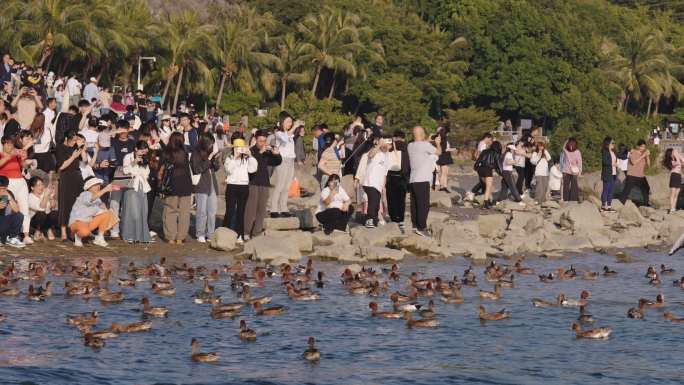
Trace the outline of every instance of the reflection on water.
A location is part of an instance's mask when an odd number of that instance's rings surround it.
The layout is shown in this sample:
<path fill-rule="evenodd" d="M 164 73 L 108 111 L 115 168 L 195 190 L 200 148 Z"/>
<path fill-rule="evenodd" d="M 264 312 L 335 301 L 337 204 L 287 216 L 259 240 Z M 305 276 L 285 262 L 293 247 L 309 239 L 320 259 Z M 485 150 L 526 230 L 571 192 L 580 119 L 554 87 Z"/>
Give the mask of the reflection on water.
<path fill-rule="evenodd" d="M 45 302 L 31 302 L 24 297 L 0 297 L 0 312 L 8 317 L 0 326 L 0 382 L 109 384 L 130 383 L 288 383 L 362 384 L 373 383 L 530 383 L 534 384 L 609 383 L 681 383 L 681 332 L 684 325 L 665 322 L 661 313 L 668 309 L 678 317 L 684 317 L 684 290 L 672 286 L 671 282 L 684 274 L 684 262 L 677 258 L 647 252 L 635 263 L 617 264 L 610 256 L 596 255 L 575 258 L 572 262 L 578 270 L 599 271 L 606 263 L 619 273 L 618 277 L 541 284 L 536 276 L 516 276 L 516 289 L 505 289 L 500 301 L 479 301 L 477 288 L 463 287 L 464 305 L 445 305 L 435 300 L 440 326 L 434 330 L 407 329 L 403 321 L 370 318 L 369 297 L 348 295 L 337 279 L 344 266 L 316 261 L 315 270 L 324 270 L 330 282 L 322 291 L 323 300 L 316 302 L 297 302 L 289 300 L 279 280 L 268 280 L 265 288 L 253 288 L 252 295 L 273 294 L 273 303 L 288 306 L 288 314 L 277 317 L 255 317 L 252 310 L 243 308 L 242 317 L 224 320 L 211 319 L 209 306 L 194 304 L 191 295 L 202 286 L 201 282 L 188 283 L 176 278 L 176 297 L 154 296 L 146 283 L 123 289 L 127 299 L 121 304 L 104 306 L 98 301 L 62 297 L 63 278 L 53 278 L 56 294 Z M 84 347 L 79 330 L 65 323 L 65 314 L 100 311 L 97 331 L 115 322 L 129 323 L 141 320 L 140 299 L 146 294 L 155 306 L 166 306 L 171 311 L 167 319 L 154 319 L 151 332 L 125 335 L 107 341 L 107 346 L 99 351 Z M 591 291 L 589 311 L 597 320 L 595 326 L 612 326 L 614 330 L 609 341 L 576 340 L 569 324 L 577 317 L 577 309 L 535 309 L 529 299 L 536 297 L 552 300 L 560 291 L 575 299 L 583 288 Z M 400 266 L 402 274 L 416 270 L 449 279 L 456 274 L 460 275 L 469 262 L 458 259 L 447 261 L 410 261 Z M 644 321 L 627 320 L 626 313 L 642 297 L 653 299 L 661 291 L 669 305 L 666 309 L 649 310 Z M 649 263 L 658 266 L 663 262 L 677 270 L 674 276 L 664 276 L 662 287 L 651 287 L 643 276 Z M 217 364 L 193 363 L 190 359 L 190 338 L 198 338 L 202 351 L 215 351 L 221 356 Z M 509 320 L 480 324 L 476 307 L 483 302 L 489 312 L 505 308 L 514 314 Z M 308 336 L 315 336 L 323 359 L 315 366 L 301 359 Z M 529 260 L 524 263 L 541 273 L 569 265 L 570 260 Z M 227 303 L 238 301 L 225 275 L 212 283 Z M 240 318 L 259 334 L 256 342 L 243 342 L 237 337 Z M 106 261 L 123 276 L 130 258 Z M 492 285 L 483 281 L 481 267 L 476 269 L 481 289 L 492 290 Z M 389 301 L 384 297 L 377 299 L 382 310 L 389 310 Z M 219 266 L 219 260 L 203 261 L 207 267 Z M 403 279 L 391 288 L 405 291 Z M 197 265 L 199 260 L 187 258 L 181 261 Z M 22 292 L 26 293 L 27 282 L 22 282 Z"/>

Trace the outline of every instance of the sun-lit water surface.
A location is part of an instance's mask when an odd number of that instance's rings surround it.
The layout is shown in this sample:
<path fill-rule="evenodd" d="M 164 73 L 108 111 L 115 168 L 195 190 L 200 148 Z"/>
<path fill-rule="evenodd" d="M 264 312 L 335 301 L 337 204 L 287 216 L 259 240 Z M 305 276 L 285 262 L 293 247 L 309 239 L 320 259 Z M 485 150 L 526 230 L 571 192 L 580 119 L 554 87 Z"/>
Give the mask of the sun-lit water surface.
<path fill-rule="evenodd" d="M 291 302 L 277 279 L 267 281 L 266 288 L 253 290 L 253 295 L 273 294 L 273 304 L 287 305 L 288 314 L 277 317 L 255 317 L 251 309 L 243 309 L 242 316 L 233 320 L 212 320 L 209 306 L 194 304 L 190 295 L 201 286 L 201 282 L 188 283 L 176 278 L 177 296 L 169 297 L 154 296 L 145 282 L 134 288 L 123 288 L 127 300 L 122 304 L 105 306 L 98 301 L 62 297 L 63 279 L 50 277 L 56 284 L 56 294 L 45 303 L 30 302 L 24 297 L 0 297 L 0 311 L 8 318 L 0 324 L 0 383 L 71 384 L 226 384 L 230 383 L 331 384 L 495 383 L 499 384 L 682 383 L 682 347 L 684 324 L 672 324 L 662 318 L 663 309 L 649 310 L 645 321 L 628 320 L 625 313 L 642 297 L 653 299 L 661 291 L 676 317 L 684 317 L 684 291 L 670 284 L 684 273 L 682 257 L 638 251 L 636 263 L 617 263 L 608 255 L 591 255 L 559 260 L 530 259 L 524 263 L 542 273 L 573 263 L 578 270 L 600 270 L 606 263 L 619 273 L 619 277 L 558 282 L 550 284 L 541 283 L 536 276 L 517 275 L 516 289 L 504 289 L 504 298 L 498 301 L 480 301 L 477 288 L 463 288 L 464 305 L 447 305 L 435 300 L 440 326 L 433 330 L 407 329 L 403 321 L 370 318 L 369 297 L 348 295 L 337 279 L 344 266 L 335 263 L 315 262 L 314 269 L 326 271 L 329 283 L 322 291 L 323 300 L 316 302 Z M 154 320 L 151 332 L 125 335 L 107 341 L 107 346 L 99 351 L 84 346 L 78 330 L 65 323 L 65 314 L 99 310 L 101 314 L 96 331 L 114 322 L 129 323 L 141 320 L 139 300 L 146 294 L 155 306 L 168 306 L 170 317 Z M 550 301 L 561 291 L 576 299 L 583 288 L 591 291 L 590 313 L 597 319 L 595 326 L 611 326 L 615 329 L 609 341 L 576 340 L 569 324 L 577 318 L 577 309 L 535 309 L 529 299 L 539 297 Z M 400 265 L 401 273 L 416 271 L 449 279 L 455 274 L 461 275 L 468 262 L 461 258 L 445 261 L 409 261 Z M 661 262 L 678 270 L 673 276 L 664 276 L 661 287 L 651 287 L 644 276 L 648 263 L 659 266 Z M 218 364 L 193 363 L 190 359 L 190 338 L 198 338 L 202 351 L 215 351 L 221 356 Z M 476 307 L 482 303 L 491 311 L 505 308 L 514 314 L 509 320 L 480 324 Z M 315 366 L 301 359 L 308 336 L 315 336 L 323 359 Z M 244 318 L 258 334 L 257 342 L 242 342 L 237 335 L 239 320 Z M 225 302 L 238 301 L 225 276 L 212 283 Z M 482 279 L 483 267 L 476 267 L 481 288 L 491 290 L 493 286 Z M 390 309 L 387 296 L 376 299 L 382 309 Z M 122 275 L 130 258 L 121 258 L 119 271 Z M 405 291 L 405 279 L 391 287 Z M 187 258 L 189 264 L 200 264 L 199 260 Z M 21 283 L 25 294 L 27 283 Z"/>

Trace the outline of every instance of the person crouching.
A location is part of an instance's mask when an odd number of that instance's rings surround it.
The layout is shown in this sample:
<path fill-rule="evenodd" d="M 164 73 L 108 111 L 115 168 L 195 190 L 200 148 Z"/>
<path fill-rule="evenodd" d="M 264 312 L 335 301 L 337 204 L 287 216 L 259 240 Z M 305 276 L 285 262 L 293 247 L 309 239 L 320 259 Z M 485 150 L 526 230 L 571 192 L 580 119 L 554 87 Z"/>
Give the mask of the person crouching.
<path fill-rule="evenodd" d="M 89 177 L 85 182 L 83 187 L 84 191 L 80 194 L 73 205 L 69 220 L 69 225 L 75 239 L 74 245 L 78 247 L 83 246 L 82 240 L 91 235 L 95 230 L 99 231 L 92 243 L 106 248 L 108 245 L 104 238 L 104 234 L 119 220 L 112 211 L 107 208 L 100 198 L 104 195 L 112 191 L 118 191 L 120 187 L 110 184 L 102 188 L 103 180 L 93 177 Z"/>

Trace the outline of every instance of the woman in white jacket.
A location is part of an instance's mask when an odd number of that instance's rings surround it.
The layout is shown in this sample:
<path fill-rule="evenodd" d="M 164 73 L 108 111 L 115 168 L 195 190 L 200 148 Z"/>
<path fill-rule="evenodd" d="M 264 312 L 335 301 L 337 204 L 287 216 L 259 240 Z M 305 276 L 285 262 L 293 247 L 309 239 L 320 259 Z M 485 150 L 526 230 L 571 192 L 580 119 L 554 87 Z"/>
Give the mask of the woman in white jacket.
<path fill-rule="evenodd" d="M 223 221 L 223 227 L 227 227 L 235 231 L 238 236 L 238 243 L 244 242 L 244 221 L 245 209 L 249 194 L 249 174 L 257 171 L 258 166 L 258 162 L 251 154 L 250 150 L 243 139 L 235 139 L 233 142 L 234 153 L 232 157 L 227 157 L 224 164 L 227 184 L 225 193 L 226 205 L 226 209 Z"/>
<path fill-rule="evenodd" d="M 549 166 L 551 159 L 549 152 L 545 148 L 545 144 L 542 142 L 537 142 L 535 151 L 532 155 L 530 161 L 535 166 L 535 200 L 540 203 L 547 201 L 547 197 L 549 181 Z"/>
<path fill-rule="evenodd" d="M 147 220 L 149 207 L 148 209 L 147 193 L 152 189 L 147 180 L 150 172 L 148 155 L 149 147 L 148 142 L 140 140 L 136 143 L 134 151 L 126 155 L 123 160 L 123 173 L 131 178 L 124 193 L 123 199 L 121 219 L 121 234 L 123 239 L 130 243 L 140 242 L 145 243 L 151 242 L 149 227 Z"/>

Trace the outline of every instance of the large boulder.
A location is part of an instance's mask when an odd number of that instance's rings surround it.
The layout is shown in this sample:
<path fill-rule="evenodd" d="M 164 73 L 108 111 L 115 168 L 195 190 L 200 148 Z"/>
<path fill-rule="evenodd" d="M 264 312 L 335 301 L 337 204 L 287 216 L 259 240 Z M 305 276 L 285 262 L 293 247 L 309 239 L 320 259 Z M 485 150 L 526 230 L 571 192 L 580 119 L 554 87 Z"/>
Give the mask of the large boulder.
<path fill-rule="evenodd" d="M 299 218 L 295 217 L 285 217 L 273 218 L 267 217 L 264 221 L 264 230 L 296 230 L 300 228 L 300 222 Z"/>
<path fill-rule="evenodd" d="M 433 235 L 439 242 L 440 246 L 445 247 L 451 247 L 456 244 L 466 241 L 472 241 L 470 240 L 480 239 L 479 225 L 478 221 L 472 220 L 466 221 L 459 221 L 447 223 L 437 231 L 433 231 Z"/>
<path fill-rule="evenodd" d="M 319 223 L 315 215 L 315 208 L 303 208 L 299 209 L 295 209 L 291 211 L 299 221 L 301 229 L 314 229 L 319 227 Z"/>
<path fill-rule="evenodd" d="M 529 212 L 513 212 L 511 220 L 508 227 L 509 230 L 524 230 L 527 234 L 531 234 L 543 227 L 544 223 L 543 215 Z"/>
<path fill-rule="evenodd" d="M 349 246 L 351 243 L 351 236 L 347 233 L 337 232 L 333 232 L 330 234 L 326 234 L 322 231 L 315 231 L 312 235 L 313 242 L 315 246 L 325 246 L 334 245 L 342 247 Z"/>
<path fill-rule="evenodd" d="M 604 224 L 603 218 L 600 213 L 597 207 L 587 201 L 578 204 L 570 205 L 564 209 L 561 215 L 560 222 L 561 227 L 575 231 L 588 231 L 597 230 L 603 228 Z"/>
<path fill-rule="evenodd" d="M 450 194 L 443 191 L 434 191 L 430 193 L 430 206 L 439 208 L 448 209 L 452 207 L 452 202 Z"/>
<path fill-rule="evenodd" d="M 427 223 L 428 229 L 430 229 L 433 233 L 437 231 L 444 223 L 448 221 L 450 216 L 448 214 L 431 210 L 428 216 Z"/>
<path fill-rule="evenodd" d="M 438 241 L 432 238 L 420 236 L 412 233 L 405 237 L 396 239 L 394 243 L 395 245 L 405 249 L 417 256 L 424 256 L 432 258 L 448 258 L 451 254 L 449 249 L 441 247 Z"/>
<path fill-rule="evenodd" d="M 402 237 L 402 234 L 397 223 L 388 223 L 388 224 L 374 228 L 356 227 L 351 229 L 352 243 L 361 247 L 376 246 L 385 246 L 394 239 Z"/>
<path fill-rule="evenodd" d="M 217 250 L 226 251 L 230 251 L 236 248 L 237 233 L 232 230 L 228 228 L 222 227 L 218 227 L 210 237 L 209 241 L 210 247 Z"/>
<path fill-rule="evenodd" d="M 678 212 L 672 214 L 666 215 L 661 222 L 656 224 L 658 227 L 658 231 L 661 237 L 669 246 L 676 242 L 682 233 L 684 233 L 684 216 Z"/>
<path fill-rule="evenodd" d="M 294 177 L 298 179 L 301 188 L 308 192 L 312 192 L 320 191 L 320 185 L 318 181 L 311 172 L 311 168 L 305 167 L 296 166 L 295 169 Z"/>
<path fill-rule="evenodd" d="M 495 238 L 503 236 L 508 226 L 509 215 L 503 214 L 492 214 L 488 215 L 480 215 L 478 218 L 478 222 L 479 232 L 480 236 L 487 238 Z"/>
<path fill-rule="evenodd" d="M 641 226 L 642 223 L 646 221 L 640 211 L 633 202 L 628 200 L 618 211 L 618 217 L 621 222 L 624 225 Z"/>
<path fill-rule="evenodd" d="M 357 203 L 357 197 L 356 190 L 354 187 L 354 179 L 353 175 L 349 174 L 348 175 L 344 175 L 341 179 L 340 184 L 347 194 L 351 199 L 352 203 L 356 204 Z"/>
<path fill-rule="evenodd" d="M 244 249 L 244 253 L 256 261 L 269 263 L 274 260 L 282 259 L 286 259 L 291 262 L 295 262 L 301 260 L 301 254 L 298 245 L 293 242 L 284 242 L 282 237 L 264 236 L 258 236 L 245 243 Z"/>
<path fill-rule="evenodd" d="M 293 244 L 297 247 L 299 251 L 304 252 L 309 252 L 313 250 L 313 240 L 312 233 L 308 232 L 300 231 L 277 231 L 267 230 L 264 235 L 268 238 L 274 239 L 275 238 L 280 239 L 280 242 Z"/>
<path fill-rule="evenodd" d="M 580 191 L 580 195 L 588 199 L 589 196 L 593 196 L 597 198 L 600 198 L 602 190 L 602 184 L 600 172 L 584 173 L 578 179 L 578 186 Z"/>
<path fill-rule="evenodd" d="M 654 175 L 650 175 L 646 177 L 649 184 L 650 190 L 649 203 L 654 206 L 661 209 L 666 209 L 670 207 L 670 196 L 669 177 L 669 173 L 663 172 Z M 640 191 L 637 187 L 632 191 Z"/>
<path fill-rule="evenodd" d="M 370 246 L 371 247 L 361 248 L 361 254 L 367 261 L 390 262 L 398 262 L 402 261 L 408 253 L 404 250 L 391 249 L 386 247 Z"/>

